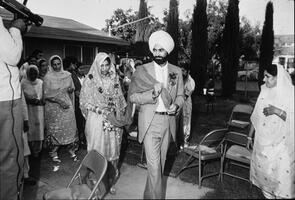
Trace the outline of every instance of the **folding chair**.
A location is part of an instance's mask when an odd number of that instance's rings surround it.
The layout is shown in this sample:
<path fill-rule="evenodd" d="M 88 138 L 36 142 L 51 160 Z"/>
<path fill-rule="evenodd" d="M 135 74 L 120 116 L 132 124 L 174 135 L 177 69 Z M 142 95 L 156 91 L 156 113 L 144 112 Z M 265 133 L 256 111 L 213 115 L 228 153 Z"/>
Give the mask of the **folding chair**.
<path fill-rule="evenodd" d="M 226 175 L 246 181 L 250 181 L 248 177 L 244 177 L 230 171 L 229 168 L 231 164 L 248 169 L 249 169 L 252 150 L 248 150 L 246 147 L 247 143 L 247 138 L 250 128 L 250 116 L 254 108 L 250 105 L 237 104 L 234 108 L 230 118 L 229 124 L 229 131 L 226 133 L 224 143 L 224 151 L 221 160 L 221 165 L 220 169 L 221 181 L 223 181 L 223 175 Z M 238 114 L 244 114 L 243 119 L 236 119 L 235 115 Z"/>
<path fill-rule="evenodd" d="M 107 159 L 95 150 L 91 150 L 84 158 L 66 188 L 59 189 L 45 193 L 43 197 L 44 200 L 63 199 L 87 199 L 89 200 L 101 198 L 98 193 L 98 187 L 102 180 L 106 172 L 107 168 Z M 78 179 L 78 184 L 74 184 L 75 181 L 76 183 Z"/>
<path fill-rule="evenodd" d="M 176 177 L 184 170 L 188 168 L 190 168 L 198 166 L 199 168 L 198 181 L 199 179 L 199 189 L 201 186 L 202 180 L 209 177 L 214 176 L 219 174 L 219 170 L 218 172 L 211 173 L 204 175 L 203 174 L 202 175 L 204 166 L 210 161 L 218 159 L 220 159 L 222 155 L 223 149 L 223 143 L 224 137 L 226 133 L 229 130 L 225 129 L 218 129 L 210 132 L 204 136 L 200 143 L 195 146 L 190 146 L 183 149 L 182 151 L 189 155 L 188 159 L 186 160 L 180 170 L 176 173 L 175 177 Z M 199 163 L 194 163 L 192 162 L 197 159 Z"/>
<path fill-rule="evenodd" d="M 238 104 L 233 107 L 229 120 L 227 123 L 228 129 L 231 131 L 247 134 L 249 134 L 248 133 L 250 126 L 250 117 L 252 113 L 253 109 L 253 106 L 246 104 Z"/>

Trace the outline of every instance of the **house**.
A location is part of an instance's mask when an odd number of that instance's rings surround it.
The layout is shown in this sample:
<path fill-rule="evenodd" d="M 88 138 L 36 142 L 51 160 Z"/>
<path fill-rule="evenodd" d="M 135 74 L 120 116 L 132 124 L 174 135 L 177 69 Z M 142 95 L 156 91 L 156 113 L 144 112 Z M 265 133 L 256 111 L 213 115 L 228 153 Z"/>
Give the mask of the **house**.
<path fill-rule="evenodd" d="M 48 60 L 53 55 L 58 55 L 63 58 L 67 56 L 74 56 L 81 62 L 86 65 L 90 65 L 93 61 L 97 53 L 101 51 L 109 52 L 114 52 L 117 54 L 125 54 L 130 44 L 129 42 L 113 36 L 108 36 L 108 34 L 104 32 L 78 22 L 74 20 L 57 17 L 43 15 L 39 15 L 44 19 L 44 21 L 41 27 L 32 26 L 29 32 L 24 35 L 24 46 L 23 57 L 25 58 L 31 54 L 36 49 L 41 49 L 44 53 L 44 57 Z M 10 12 L 0 8 L 0 14 L 3 19 L 5 26 L 8 26 L 13 16 Z"/>

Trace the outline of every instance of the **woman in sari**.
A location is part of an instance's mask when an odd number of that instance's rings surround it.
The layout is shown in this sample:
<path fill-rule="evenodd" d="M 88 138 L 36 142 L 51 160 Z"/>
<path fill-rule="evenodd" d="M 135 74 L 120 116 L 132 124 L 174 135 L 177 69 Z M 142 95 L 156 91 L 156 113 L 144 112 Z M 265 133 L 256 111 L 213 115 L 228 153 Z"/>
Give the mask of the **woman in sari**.
<path fill-rule="evenodd" d="M 88 151 L 94 149 L 106 157 L 106 158 L 111 164 L 111 168 L 115 170 L 115 177 L 110 179 L 107 184 L 113 185 L 119 175 L 118 165 L 123 131 L 123 128 L 115 126 L 109 118 L 110 115 L 115 116 L 119 120 L 123 115 L 127 105 L 122 92 L 117 73 L 116 75 L 115 67 L 107 53 L 98 53 L 82 86 L 80 97 L 80 108 L 86 120 L 85 131 Z M 115 191 L 113 186 L 110 190 L 111 193 Z"/>
<path fill-rule="evenodd" d="M 44 78 L 44 96 L 46 101 L 45 108 L 45 123 L 47 134 L 47 139 L 49 142 L 51 150 L 50 155 L 54 162 L 61 162 L 58 156 L 57 152 L 60 146 L 64 145 L 68 145 L 69 152 L 71 157 L 75 162 L 77 159 L 75 152 L 77 148 L 76 142 L 77 138 L 76 123 L 74 111 L 74 85 L 71 76 L 69 72 L 63 70 L 62 60 L 59 56 L 55 55 L 50 58 L 49 63 L 50 64 L 48 72 Z M 58 165 L 57 165 L 55 169 L 56 170 L 58 169 Z"/>
<path fill-rule="evenodd" d="M 264 72 L 264 80 L 265 84 L 261 86 L 261 90 L 251 117 L 251 121 L 253 125 L 251 128 L 247 146 L 250 147 L 252 135 L 253 135 L 255 129 L 255 137 L 252 156 L 251 160 L 250 179 L 252 183 L 261 189 L 265 197 L 270 199 L 277 198 L 295 198 L 295 169 L 294 146 L 294 87 L 292 84 L 289 74 L 284 70 L 282 66 L 270 65 Z"/>

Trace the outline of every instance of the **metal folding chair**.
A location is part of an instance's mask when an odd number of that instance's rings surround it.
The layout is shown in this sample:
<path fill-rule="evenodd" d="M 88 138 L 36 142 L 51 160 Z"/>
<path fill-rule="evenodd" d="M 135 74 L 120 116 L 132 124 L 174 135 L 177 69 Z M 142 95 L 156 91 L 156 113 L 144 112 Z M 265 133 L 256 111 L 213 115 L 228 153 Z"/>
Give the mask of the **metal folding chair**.
<path fill-rule="evenodd" d="M 210 161 L 220 159 L 222 155 L 223 149 L 223 143 L 224 137 L 226 133 L 229 130 L 225 129 L 218 129 L 210 132 L 204 136 L 200 143 L 195 146 L 190 146 L 181 150 L 189 156 L 184 163 L 180 170 L 176 173 L 175 177 L 176 177 L 184 170 L 188 168 L 199 167 L 198 181 L 199 189 L 201 186 L 202 180 L 209 177 L 217 175 L 219 175 L 219 171 L 217 172 L 211 173 L 204 175 L 203 176 L 204 166 Z M 192 162 L 195 160 L 199 161 L 196 163 Z"/>
<path fill-rule="evenodd" d="M 84 158 L 66 188 L 62 188 L 45 193 L 43 197 L 44 200 L 63 199 L 86 199 L 90 200 L 102 198 L 98 194 L 98 188 L 106 172 L 107 168 L 107 159 L 95 150 L 90 150 Z M 74 184 L 74 183 L 78 181 L 78 184 Z"/>
<path fill-rule="evenodd" d="M 238 104 L 233 107 L 229 120 L 227 123 L 228 129 L 231 131 L 247 134 L 249 134 L 248 133 L 250 126 L 250 117 L 252 113 L 253 109 L 253 106 L 246 104 Z"/>
<path fill-rule="evenodd" d="M 248 150 L 246 147 L 247 143 L 247 137 L 250 130 L 251 123 L 250 120 L 250 116 L 254 108 L 250 105 L 239 104 L 234 107 L 228 125 L 229 131 L 226 133 L 224 141 L 224 149 L 221 160 L 221 164 L 220 171 L 221 181 L 223 181 L 223 175 L 226 175 L 246 181 L 249 181 L 249 177 L 244 177 L 235 172 L 229 170 L 230 166 L 233 165 L 248 169 L 249 169 L 252 150 Z"/>

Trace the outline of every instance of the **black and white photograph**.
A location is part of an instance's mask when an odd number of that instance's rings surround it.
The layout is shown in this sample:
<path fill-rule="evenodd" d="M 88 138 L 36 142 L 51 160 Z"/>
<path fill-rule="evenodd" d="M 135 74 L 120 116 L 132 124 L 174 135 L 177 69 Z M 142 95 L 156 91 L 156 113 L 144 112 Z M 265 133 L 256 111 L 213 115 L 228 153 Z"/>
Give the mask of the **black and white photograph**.
<path fill-rule="evenodd" d="M 294 18 L 294 0 L 0 0 L 0 200 L 83 200 L 106 199 L 295 199 L 295 122 Z"/>

